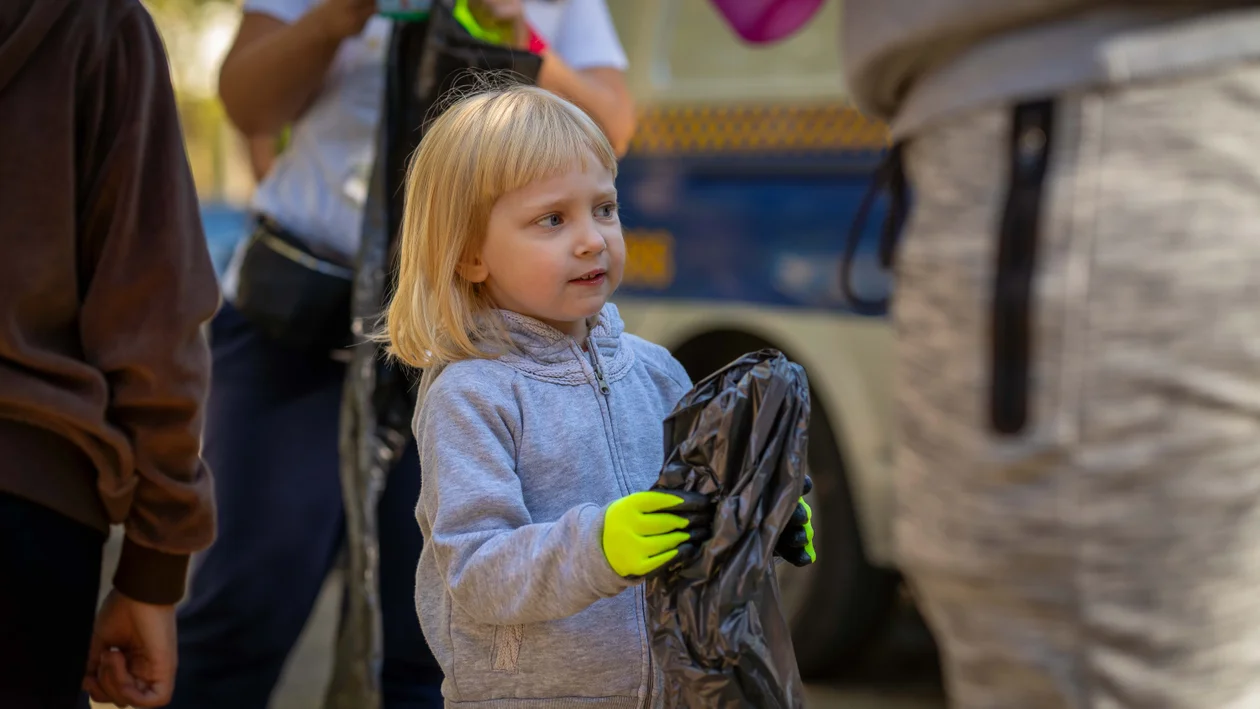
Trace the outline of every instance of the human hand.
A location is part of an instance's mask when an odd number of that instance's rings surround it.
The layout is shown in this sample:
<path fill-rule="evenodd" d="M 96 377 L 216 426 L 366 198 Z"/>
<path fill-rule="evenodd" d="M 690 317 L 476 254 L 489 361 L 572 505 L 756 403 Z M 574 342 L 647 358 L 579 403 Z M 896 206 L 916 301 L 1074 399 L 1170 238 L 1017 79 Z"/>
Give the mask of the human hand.
<path fill-rule="evenodd" d="M 652 490 L 632 494 L 614 502 L 606 509 L 602 543 L 605 555 L 614 571 L 624 578 L 647 576 L 677 557 L 685 558 L 696 550 L 698 543 L 709 537 L 713 511 L 712 500 L 706 495 L 690 492 Z"/>
<path fill-rule="evenodd" d="M 377 0 L 324 0 L 320 4 L 314 7 L 311 11 L 316 17 L 322 30 L 328 38 L 338 42 L 361 33 L 369 20 L 377 11 Z"/>
<path fill-rule="evenodd" d="M 513 47 L 524 48 L 529 46 L 530 30 L 524 12 L 523 0 L 468 0 L 468 8 L 477 24 L 484 28 L 494 31 L 500 28 L 508 34 L 507 40 Z"/>
<path fill-rule="evenodd" d="M 777 542 L 775 554 L 797 567 L 808 566 L 816 561 L 816 554 L 813 543 L 814 535 L 812 524 L 812 509 L 804 500 L 804 495 L 809 494 L 813 487 L 812 480 L 806 475 L 803 493 L 793 514 Z"/>
<path fill-rule="evenodd" d="M 83 687 L 95 702 L 144 708 L 164 706 L 171 702 L 177 659 L 175 606 L 146 604 L 133 600 L 115 590 L 109 594 L 97 615 Z"/>

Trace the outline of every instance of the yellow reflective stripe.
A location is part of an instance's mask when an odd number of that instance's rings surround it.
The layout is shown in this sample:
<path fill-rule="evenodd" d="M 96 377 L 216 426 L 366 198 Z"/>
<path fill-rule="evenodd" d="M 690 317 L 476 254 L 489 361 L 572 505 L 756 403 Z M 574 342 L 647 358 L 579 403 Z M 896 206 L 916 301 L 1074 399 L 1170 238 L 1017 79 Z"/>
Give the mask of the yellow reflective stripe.
<path fill-rule="evenodd" d="M 827 105 L 707 106 L 676 106 L 646 110 L 640 114 L 637 132 L 631 144 L 631 152 L 643 154 L 857 150 L 879 150 L 888 146 L 888 132 L 885 124 L 865 116 L 852 106 L 840 104 Z"/>

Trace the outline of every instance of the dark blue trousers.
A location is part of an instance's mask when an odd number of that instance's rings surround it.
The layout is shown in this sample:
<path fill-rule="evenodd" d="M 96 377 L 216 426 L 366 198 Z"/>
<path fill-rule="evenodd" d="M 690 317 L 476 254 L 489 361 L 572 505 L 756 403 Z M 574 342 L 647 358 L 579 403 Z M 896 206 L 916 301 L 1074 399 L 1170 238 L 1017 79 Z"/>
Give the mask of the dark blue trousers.
<path fill-rule="evenodd" d="M 105 534 L 28 500 L 0 491 L 0 706 L 30 709 L 84 709 L 88 707 L 87 695 L 81 691 L 96 611 Z M 21 464 L 21 461 L 0 461 L 0 466 Z"/>
<path fill-rule="evenodd" d="M 179 613 L 179 665 L 173 709 L 265 709 L 287 658 L 305 624 L 343 541 L 344 527 L 338 456 L 339 419 L 346 367 L 326 358 L 304 357 L 265 340 L 228 304 L 212 322 L 213 379 L 207 409 L 204 454 L 215 476 L 219 527 L 215 545 L 195 559 L 188 598 Z M 390 476 L 380 507 L 380 572 L 384 637 L 383 689 L 386 709 L 441 708 L 441 673 L 423 638 L 414 605 L 414 578 L 423 540 L 414 516 L 420 481 L 418 456 L 414 444 Z"/>

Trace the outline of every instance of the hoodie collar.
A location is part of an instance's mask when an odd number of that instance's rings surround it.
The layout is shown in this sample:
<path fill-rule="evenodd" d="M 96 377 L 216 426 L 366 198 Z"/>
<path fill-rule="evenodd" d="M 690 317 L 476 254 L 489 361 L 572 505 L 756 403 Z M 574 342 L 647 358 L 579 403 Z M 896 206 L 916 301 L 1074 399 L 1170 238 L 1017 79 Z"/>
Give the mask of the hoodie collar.
<path fill-rule="evenodd" d="M 623 342 L 624 324 L 615 305 L 607 303 L 595 318 L 585 342 L 580 342 L 541 321 L 504 309 L 497 312 L 514 347 L 498 359 L 534 378 L 569 384 L 592 382 L 596 368 L 600 369 L 605 379 L 611 382 L 621 377 L 628 370 L 632 355 Z"/>
<path fill-rule="evenodd" d="M 544 363 L 551 363 L 564 360 L 572 357 L 571 346 L 576 343 L 580 348 L 592 343 L 606 350 L 605 355 L 614 355 L 619 344 L 618 339 L 624 330 L 624 325 L 615 306 L 610 303 L 604 306 L 590 324 L 587 342 L 579 342 L 551 326 L 533 318 L 506 310 L 497 311 L 513 344 L 521 354 Z"/>
<path fill-rule="evenodd" d="M 587 384 L 600 387 L 595 369 L 599 367 L 605 382 L 612 383 L 624 377 L 634 363 L 633 349 L 625 346 L 623 340 L 624 324 L 615 305 L 607 302 L 591 327 L 586 343 L 591 351 L 583 352 L 581 343 L 538 320 L 507 310 L 496 310 L 515 349 L 499 356 L 497 360 L 533 379 L 550 383 L 571 386 Z M 421 378 L 417 394 L 418 401 L 422 403 L 428 391 L 446 366 L 440 364 L 426 368 Z M 421 409 L 417 406 L 416 417 Z"/>

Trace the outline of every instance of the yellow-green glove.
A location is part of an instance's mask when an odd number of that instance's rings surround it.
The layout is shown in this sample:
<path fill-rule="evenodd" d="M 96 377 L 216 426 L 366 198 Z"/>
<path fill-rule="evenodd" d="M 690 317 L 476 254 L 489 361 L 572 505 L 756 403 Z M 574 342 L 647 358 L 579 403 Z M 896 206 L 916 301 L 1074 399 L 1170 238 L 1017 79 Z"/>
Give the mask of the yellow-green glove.
<path fill-rule="evenodd" d="M 654 490 L 631 494 L 612 503 L 606 510 L 602 542 L 604 553 L 612 569 L 623 578 L 647 577 L 675 558 L 685 558 L 695 551 L 699 543 L 709 536 L 713 512 L 710 497 L 698 493 Z"/>
<path fill-rule="evenodd" d="M 813 543 L 814 533 L 812 526 L 812 511 L 802 495 L 797 507 L 781 535 L 776 546 L 775 553 L 794 566 L 801 567 L 814 563 L 817 559 Z M 806 476 L 803 494 L 807 494 L 813 489 L 812 480 Z"/>

